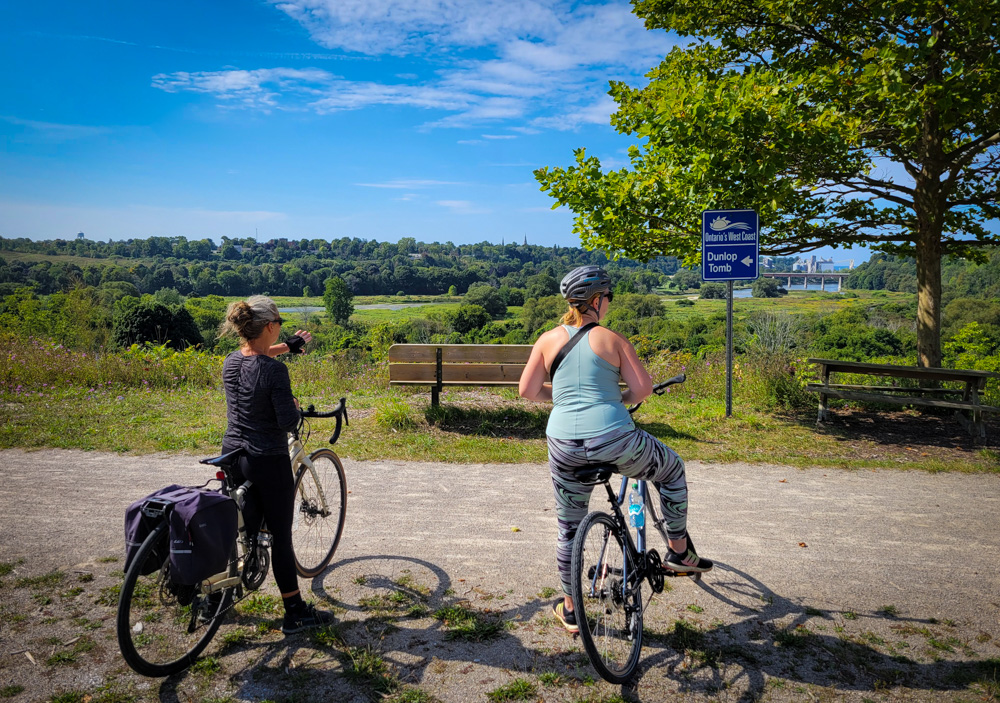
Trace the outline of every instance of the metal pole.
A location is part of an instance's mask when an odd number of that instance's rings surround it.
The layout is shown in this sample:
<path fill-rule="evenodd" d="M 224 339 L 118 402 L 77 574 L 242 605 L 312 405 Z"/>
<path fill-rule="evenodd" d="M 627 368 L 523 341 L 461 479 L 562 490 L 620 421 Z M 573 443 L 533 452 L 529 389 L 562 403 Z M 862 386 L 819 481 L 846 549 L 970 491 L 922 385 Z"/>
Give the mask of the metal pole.
<path fill-rule="evenodd" d="M 733 360 L 733 282 L 731 279 L 728 283 L 727 307 L 726 336 L 726 417 L 732 417 L 732 382 Z"/>

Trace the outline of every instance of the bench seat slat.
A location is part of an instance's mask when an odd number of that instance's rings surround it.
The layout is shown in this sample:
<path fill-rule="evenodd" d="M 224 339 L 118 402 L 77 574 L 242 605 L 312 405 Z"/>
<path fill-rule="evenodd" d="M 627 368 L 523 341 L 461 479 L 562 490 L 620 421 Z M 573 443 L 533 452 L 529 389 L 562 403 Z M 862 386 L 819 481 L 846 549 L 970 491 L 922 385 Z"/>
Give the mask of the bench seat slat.
<path fill-rule="evenodd" d="M 505 363 L 492 365 L 480 364 L 442 364 L 442 384 L 465 384 L 474 385 L 492 383 L 517 384 L 526 364 Z M 436 363 L 407 363 L 405 364 L 390 364 L 390 383 L 421 383 L 433 385 L 436 381 Z"/>
<path fill-rule="evenodd" d="M 398 344 L 390 347 L 388 356 L 390 363 L 435 363 L 438 347 L 442 350 L 442 362 L 463 363 L 522 364 L 526 363 L 532 349 L 532 345 L 440 345 Z"/>
<path fill-rule="evenodd" d="M 862 375 L 868 375 L 931 380 L 966 382 L 973 380 L 984 381 L 989 378 L 999 378 L 1000 374 L 986 371 L 902 366 L 898 365 L 876 364 L 861 362 L 841 361 L 817 358 L 807 358 L 808 363 L 822 364 L 827 372 L 834 373 L 852 373 Z"/>
<path fill-rule="evenodd" d="M 807 390 L 824 394 L 831 397 L 845 399 L 906 405 L 920 405 L 932 407 L 991 412 L 1000 412 L 1000 408 L 984 405 L 978 405 L 968 402 L 933 399 L 918 397 L 899 396 L 876 393 L 867 393 L 835 389 L 819 384 L 807 384 Z"/>

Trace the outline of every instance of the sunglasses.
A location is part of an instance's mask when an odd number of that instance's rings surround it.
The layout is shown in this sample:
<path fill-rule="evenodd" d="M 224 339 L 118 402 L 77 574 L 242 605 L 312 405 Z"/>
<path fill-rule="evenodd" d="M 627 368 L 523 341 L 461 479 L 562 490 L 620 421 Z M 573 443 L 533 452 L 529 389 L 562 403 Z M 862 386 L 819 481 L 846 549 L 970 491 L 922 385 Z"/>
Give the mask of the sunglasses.
<path fill-rule="evenodd" d="M 276 319 L 269 322 L 275 323 L 279 325 L 283 325 L 284 321 L 280 316 Z"/>
<path fill-rule="evenodd" d="M 613 291 L 609 291 L 605 296 L 609 304 L 614 301 L 613 300 L 614 296 Z"/>

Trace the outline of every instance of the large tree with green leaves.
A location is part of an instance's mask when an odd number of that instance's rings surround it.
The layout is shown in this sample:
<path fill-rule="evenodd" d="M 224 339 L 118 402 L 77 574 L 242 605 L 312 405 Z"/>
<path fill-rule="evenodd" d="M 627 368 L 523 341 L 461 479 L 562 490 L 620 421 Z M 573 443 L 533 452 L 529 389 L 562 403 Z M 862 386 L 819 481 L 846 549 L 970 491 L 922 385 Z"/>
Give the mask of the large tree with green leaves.
<path fill-rule="evenodd" d="M 337 324 L 345 325 L 354 311 L 353 300 L 353 294 L 345 281 L 337 275 L 326 279 L 323 297 L 325 307 L 330 318 Z"/>
<path fill-rule="evenodd" d="M 632 0 L 648 29 L 669 29 L 692 41 L 671 51 L 649 74 L 645 89 L 612 82 L 610 93 L 620 106 L 610 122 L 619 132 L 639 138 L 640 144 L 630 148 L 631 167 L 607 171 L 581 148 L 572 167 L 540 169 L 535 173 L 544 190 L 576 213 L 575 228 L 586 247 L 645 260 L 659 254 L 679 255 L 694 264 L 700 253 L 700 212 L 706 208 L 754 208 L 760 216 L 762 251 L 782 255 L 826 246 L 867 245 L 883 251 L 916 255 L 918 274 L 918 351 L 921 365 L 940 366 L 941 262 L 943 256 L 977 257 L 980 247 L 1000 240 L 988 225 L 1000 215 L 996 198 L 1000 181 L 1000 0 L 875 0 L 865 3 L 824 0 Z"/>

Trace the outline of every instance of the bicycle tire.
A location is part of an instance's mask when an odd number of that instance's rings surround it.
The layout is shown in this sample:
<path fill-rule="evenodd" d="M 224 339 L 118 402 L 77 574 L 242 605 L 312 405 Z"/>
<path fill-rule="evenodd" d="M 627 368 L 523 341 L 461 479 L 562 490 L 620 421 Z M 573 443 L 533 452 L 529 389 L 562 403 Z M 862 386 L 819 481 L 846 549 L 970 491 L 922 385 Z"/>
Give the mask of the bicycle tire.
<path fill-rule="evenodd" d="M 308 455 L 315 468 L 315 473 L 303 465 L 296 473 L 292 531 L 292 546 L 297 573 L 304 578 L 315 578 L 330 564 L 342 535 L 346 516 L 346 475 L 339 457 L 331 449 L 321 448 Z M 319 487 L 326 501 L 325 509 L 321 504 Z M 318 479 L 320 486 L 315 485 Z"/>
<path fill-rule="evenodd" d="M 151 677 L 165 677 L 181 672 L 193 663 L 215 635 L 232 600 L 232 587 L 211 596 L 201 596 L 192 586 L 186 594 L 167 582 L 166 569 L 160 567 L 164 556 L 168 554 L 168 524 L 163 520 L 147 537 L 136 554 L 121 586 L 116 621 L 117 636 L 120 650 L 127 664 L 139 674 Z M 229 572 L 231 576 L 236 574 L 235 562 L 231 560 Z M 202 614 L 192 617 L 192 609 Z M 195 629 L 187 633 L 190 625 Z"/>
<path fill-rule="evenodd" d="M 620 529 L 611 515 L 592 511 L 580 524 L 573 545 L 571 573 L 574 608 L 584 648 L 593 666 L 604 679 L 615 684 L 627 683 L 632 677 L 638 666 L 642 643 L 642 608 L 641 581 L 630 588 L 622 583 L 625 572 L 626 551 Z"/>

